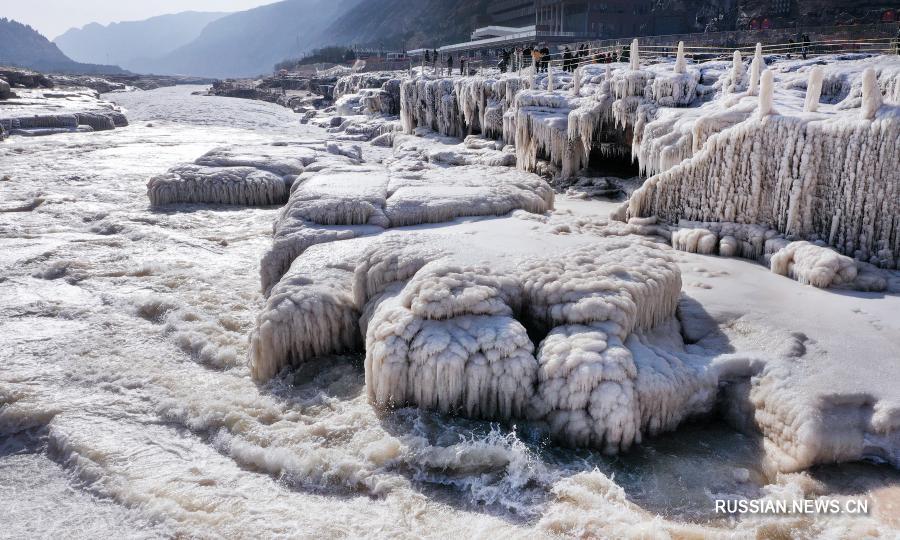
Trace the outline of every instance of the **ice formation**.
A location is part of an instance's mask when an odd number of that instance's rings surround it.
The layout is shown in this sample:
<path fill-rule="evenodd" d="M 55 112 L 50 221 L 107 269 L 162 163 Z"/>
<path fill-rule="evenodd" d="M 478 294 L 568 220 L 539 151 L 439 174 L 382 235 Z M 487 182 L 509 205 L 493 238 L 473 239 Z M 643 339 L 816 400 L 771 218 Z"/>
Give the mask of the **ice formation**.
<path fill-rule="evenodd" d="M 730 75 L 729 90 L 732 93 L 737 92 L 742 87 L 742 83 L 746 83 L 746 75 L 741 54 L 739 50 L 735 50 L 733 54 L 732 67 Z"/>
<path fill-rule="evenodd" d="M 286 365 L 299 365 L 313 358 L 358 350 L 361 344 L 358 323 L 360 314 L 351 293 L 355 266 L 365 240 L 346 240 L 336 243 L 312 247 L 306 251 L 303 265 L 297 265 L 274 286 L 257 321 L 257 326 L 250 339 L 251 373 L 254 379 L 263 381 L 271 379 Z"/>
<path fill-rule="evenodd" d="M 163 175 L 153 177 L 148 183 L 148 195 L 153 206 L 161 206 L 176 203 L 207 203 L 233 205 L 257 206 L 281 204 L 285 200 L 288 188 L 283 177 L 251 167 L 207 167 L 196 165 L 181 165 L 173 168 Z"/>
<path fill-rule="evenodd" d="M 277 219 L 272 247 L 265 253 L 260 270 L 267 299 L 251 338 L 250 363 L 253 378 L 264 382 L 288 366 L 299 367 L 321 356 L 365 350 L 366 389 L 373 404 L 389 407 L 415 406 L 479 418 L 540 420 L 559 442 L 616 452 L 712 408 L 721 376 L 750 369 L 737 358 L 726 368 L 682 343 L 675 316 L 682 279 L 669 253 L 657 243 L 631 234 L 663 236 L 678 250 L 752 259 L 768 264 L 772 271 L 818 287 L 857 287 L 864 268 L 860 262 L 821 245 L 828 242 L 846 254 L 853 241 L 855 258 L 885 266 L 894 264 L 896 247 L 883 242 L 897 186 L 877 180 L 886 175 L 882 162 L 896 160 L 894 110 L 889 106 L 876 109 L 874 121 L 851 117 L 828 105 L 796 115 L 786 114 L 804 107 L 802 97 L 784 97 L 806 79 L 807 98 L 814 101 L 816 73 L 791 75 L 770 68 L 759 77 L 763 59 L 757 54 L 747 74 L 738 53 L 732 62 L 641 67 L 636 46 L 628 66 L 582 66 L 572 75 L 560 72 L 524 81 L 517 77 L 411 78 L 400 84 L 401 125 L 406 134 L 386 132 L 384 144 L 393 145 L 393 155 L 379 165 L 360 163 L 362 156 L 350 147 L 325 149 L 347 161 L 316 160 L 290 172 L 288 201 Z M 598 147 L 603 155 L 633 156 L 652 176 L 617 216 L 628 223 L 567 221 L 541 215 L 554 205 L 550 186 L 527 172 L 486 167 L 515 164 L 521 169 L 574 178 Z M 460 222 L 433 230 L 384 232 L 392 228 L 449 222 L 463 216 L 501 216 L 516 209 L 530 225 L 516 233 Z M 881 207 L 862 210 L 842 197 L 817 195 L 848 191 L 833 171 L 840 168 L 849 183 L 870 178 L 867 188 Z M 346 117 L 316 119 L 338 131 L 361 110 L 363 90 L 343 94 Z M 860 78 L 847 96 L 863 106 L 865 95 L 885 84 Z M 537 252 L 517 240 L 525 235 L 556 238 Z M 780 424 L 755 421 L 767 436 Z M 848 147 L 881 159 L 859 159 Z M 853 235 L 860 223 L 873 234 Z M 760 98 L 753 97 L 757 77 Z"/>
<path fill-rule="evenodd" d="M 681 219 L 764 224 L 788 235 L 825 241 L 843 253 L 886 268 L 895 268 L 900 254 L 900 240 L 895 230 L 900 201 L 900 179 L 896 172 L 900 156 L 897 143 L 900 124 L 891 114 L 873 121 L 855 119 L 767 115 L 747 120 L 709 139 L 703 149 L 689 160 L 649 179 L 634 193 L 629 204 L 629 216 L 655 215 L 669 222 Z M 765 109 L 767 87 L 771 72 L 764 73 L 760 102 L 760 115 Z"/>
<path fill-rule="evenodd" d="M 642 435 L 673 429 L 683 418 L 708 411 L 715 395 L 716 378 L 706 358 L 663 348 L 648 332 L 671 323 L 681 292 L 680 274 L 669 254 L 657 244 L 617 229 L 560 243 L 556 235 L 537 236 L 538 246 L 501 240 L 535 234 L 525 218 L 511 231 L 493 233 L 483 227 L 472 241 L 465 234 L 403 232 L 336 243 L 343 255 L 335 257 L 330 244 L 310 248 L 297 258 L 289 272 L 272 290 L 251 341 L 251 371 L 263 381 L 287 365 L 301 366 L 315 356 L 352 350 L 361 331 L 365 338 L 367 390 L 371 401 L 379 406 L 416 406 L 482 418 L 503 419 L 526 418 L 546 420 L 553 437 L 570 445 L 588 445 L 614 453 L 640 441 Z M 530 334 L 547 335 L 536 345 Z M 538 227 L 550 233 L 554 227 Z"/>
<path fill-rule="evenodd" d="M 273 246 L 265 255 L 261 266 L 262 288 L 267 292 L 288 269 L 292 261 L 310 245 L 333 239 L 335 235 L 350 237 L 384 228 L 443 222 L 466 216 L 497 216 L 518 209 L 541 213 L 553 208 L 553 190 L 538 177 L 509 168 L 496 169 L 477 165 L 456 167 L 451 170 L 438 167 L 392 173 L 381 167 L 363 166 L 333 167 L 306 173 L 295 182 L 287 203 L 276 222 Z M 340 231 L 323 227 L 335 225 L 346 226 Z"/>
<path fill-rule="evenodd" d="M 129 125 L 127 119 L 121 109 L 109 102 L 101 100 L 95 91 L 83 89 L 49 90 L 43 89 L 17 89 L 16 97 L 10 96 L 0 102 L 0 133 L 7 135 L 21 135 L 26 136 L 49 135 L 61 133 L 105 131 Z"/>
<path fill-rule="evenodd" d="M 822 89 L 824 73 L 820 66 L 815 66 L 810 72 L 805 101 L 804 106 L 804 111 L 809 112 L 815 112 L 818 110 Z"/>
<path fill-rule="evenodd" d="M 454 138 L 476 133 L 514 145 L 518 168 L 564 178 L 577 175 L 597 148 L 604 155 L 632 156 L 651 178 L 632 198 L 629 216 L 657 216 L 672 224 L 680 219 L 756 223 L 802 240 L 824 240 L 845 255 L 892 269 L 899 257 L 897 236 L 891 225 L 897 214 L 896 144 L 897 114 L 895 106 L 880 107 L 882 92 L 892 98 L 900 80 L 896 58 L 851 59 L 839 76 L 824 74 L 821 98 L 815 100 L 818 72 L 767 69 L 758 46 L 748 75 L 738 51 L 730 63 L 713 60 L 672 72 L 655 65 L 636 70 L 612 66 L 580 66 L 577 86 L 565 73 L 561 90 L 579 87 L 579 92 L 546 91 L 546 77 L 541 74 L 532 85 L 515 77 L 444 79 L 415 78 L 404 82 L 401 91 L 403 129 L 409 133 L 423 126 Z M 502 133 L 481 115 L 495 109 L 502 120 Z M 806 88 L 810 105 L 804 105 L 791 93 L 791 88 Z M 872 118 L 868 125 L 843 112 L 855 106 L 862 109 L 859 116 Z M 824 109 L 811 102 L 839 103 Z M 811 115 L 799 116 L 793 112 L 805 107 Z M 703 196 L 697 201 L 686 202 L 686 196 Z M 704 182 L 702 190 L 689 178 Z M 669 190 L 677 196 L 668 202 Z"/>
<path fill-rule="evenodd" d="M 762 60 L 761 56 L 755 56 L 751 62 L 751 70 L 747 93 L 752 96 L 757 94 L 759 90 L 759 84 L 761 73 L 761 68 Z"/>
<path fill-rule="evenodd" d="M 687 71 L 687 67 L 684 49 L 684 41 L 679 41 L 677 49 L 676 60 L 674 68 L 675 73 L 683 74 Z"/>
<path fill-rule="evenodd" d="M 852 283 L 857 277 L 857 264 L 852 258 L 839 254 L 833 250 L 803 241 L 789 243 L 771 256 L 771 268 L 773 272 L 794 278 L 802 283 L 824 288 L 839 286 Z"/>
<path fill-rule="evenodd" d="M 760 225 L 728 222 L 694 222 L 682 220 L 675 226 L 658 225 L 645 233 L 670 238 L 671 246 L 680 251 L 709 255 L 744 258 L 758 262 L 770 268 L 772 272 L 792 278 L 802 283 L 821 288 L 847 288 L 865 291 L 880 291 L 888 289 L 888 284 L 882 272 L 869 265 L 840 254 L 830 248 L 804 241 L 791 241 L 776 230 Z M 639 221 L 636 217 L 630 221 Z"/>
<path fill-rule="evenodd" d="M 336 143 L 312 140 L 286 143 L 259 144 L 251 146 L 215 148 L 197 159 L 194 163 L 175 166 L 165 173 L 151 178 L 147 186 L 149 198 L 153 207 L 181 203 L 206 203 L 249 206 L 279 205 L 285 202 L 294 179 L 308 167 L 317 162 L 320 168 L 326 163 L 355 163 L 361 159 L 359 148 Z"/>
<path fill-rule="evenodd" d="M 774 95 L 774 76 L 773 72 L 769 70 L 765 70 L 761 76 L 760 90 L 758 112 L 758 116 L 762 118 L 773 113 Z"/>
<path fill-rule="evenodd" d="M 877 82 L 877 74 L 873 68 L 868 68 L 863 72 L 862 81 L 862 109 L 861 113 L 863 118 L 869 120 L 874 120 L 878 111 L 882 104 L 882 97 L 881 90 Z"/>
<path fill-rule="evenodd" d="M 499 142 L 470 135 L 461 143 L 456 138 L 444 137 L 427 131 L 419 136 L 399 134 L 392 138 L 393 152 L 394 156 L 389 165 L 394 171 L 407 170 L 413 171 L 422 168 L 424 163 L 452 166 L 469 165 L 507 166 L 515 166 L 516 158 L 513 146 L 505 146 Z"/>
<path fill-rule="evenodd" d="M 639 43 L 638 39 L 633 39 L 631 45 L 630 52 L 630 68 L 632 71 L 636 71 L 640 70 L 640 64 Z"/>

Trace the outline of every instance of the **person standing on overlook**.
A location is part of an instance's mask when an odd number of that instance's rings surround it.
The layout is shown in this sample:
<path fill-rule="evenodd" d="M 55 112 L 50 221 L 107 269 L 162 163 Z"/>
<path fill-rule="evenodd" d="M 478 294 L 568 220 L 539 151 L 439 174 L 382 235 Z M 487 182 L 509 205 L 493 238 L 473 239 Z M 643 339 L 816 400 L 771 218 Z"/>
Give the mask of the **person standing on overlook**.
<path fill-rule="evenodd" d="M 543 72 L 547 72 L 550 60 L 550 50 L 547 46 L 543 46 L 540 51 L 541 57 L 541 69 Z"/>
<path fill-rule="evenodd" d="M 542 58 L 542 54 L 537 48 L 533 48 L 531 52 L 532 59 L 535 72 L 539 72 L 541 68 Z"/>

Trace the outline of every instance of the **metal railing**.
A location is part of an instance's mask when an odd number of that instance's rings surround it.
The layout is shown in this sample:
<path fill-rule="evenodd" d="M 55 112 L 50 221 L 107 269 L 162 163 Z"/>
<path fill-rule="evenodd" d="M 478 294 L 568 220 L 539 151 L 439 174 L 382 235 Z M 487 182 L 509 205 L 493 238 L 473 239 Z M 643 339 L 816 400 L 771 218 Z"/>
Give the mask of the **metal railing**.
<path fill-rule="evenodd" d="M 855 40 L 828 40 L 763 44 L 761 48 L 764 55 L 794 56 L 807 58 L 826 55 L 859 53 L 864 54 L 896 54 L 900 45 L 900 38 L 872 38 Z M 585 55 L 577 56 L 578 50 L 571 51 L 572 57 L 566 60 L 564 51 L 543 56 L 541 60 L 558 67 L 609 63 L 627 58 L 630 60 L 630 44 L 617 44 L 598 47 L 587 47 Z M 730 60 L 735 50 L 740 51 L 743 56 L 749 56 L 755 53 L 755 45 L 733 47 L 721 46 L 690 46 L 684 45 L 685 57 L 690 59 L 715 60 Z M 645 45 L 638 42 L 640 62 L 647 65 L 648 60 L 676 56 L 678 45 Z M 530 68 L 532 63 L 526 60 L 525 66 Z"/>
<path fill-rule="evenodd" d="M 800 42 L 792 41 L 762 44 L 762 54 L 806 58 L 826 55 L 843 54 L 897 54 L 900 47 L 900 38 L 878 37 L 874 38 L 814 40 Z M 507 66 L 508 72 L 527 71 L 536 68 L 541 71 L 552 68 L 574 69 L 580 66 L 630 60 L 631 43 L 617 40 L 598 45 L 591 43 L 587 48 L 570 50 L 571 58 L 565 58 L 565 52 L 555 52 L 542 56 L 538 64 L 530 57 L 522 57 L 522 51 L 518 51 L 512 55 Z M 744 56 L 750 56 L 755 53 L 756 44 L 735 46 L 719 45 L 683 45 L 685 57 L 697 61 L 730 60 L 737 49 Z M 677 53 L 678 43 L 660 44 L 658 35 L 651 44 L 642 44 L 638 38 L 639 62 L 645 65 L 653 63 L 661 58 L 674 58 Z M 476 72 L 481 73 L 498 67 L 499 57 L 485 56 L 477 59 L 465 59 L 469 69 L 467 73 Z M 427 63 L 411 61 L 408 66 L 411 73 L 414 67 L 425 73 L 430 72 L 434 75 L 443 76 L 448 70 L 443 59 Z M 449 75 L 457 74 L 459 69 L 458 58 Z"/>
<path fill-rule="evenodd" d="M 623 37 L 603 40 L 591 39 L 587 35 L 573 33 L 570 37 L 576 42 L 564 44 L 573 47 L 585 42 L 593 49 L 601 49 L 609 47 L 621 47 L 636 38 L 642 41 L 642 47 L 665 47 L 667 43 L 675 44 L 682 41 L 691 48 L 718 48 L 730 50 L 751 48 L 758 42 L 772 42 L 787 41 L 790 36 L 797 36 L 802 33 L 815 36 L 818 42 L 842 40 L 857 42 L 868 39 L 889 40 L 895 37 L 900 24 L 895 23 L 875 23 L 855 25 L 794 27 L 759 30 L 741 30 L 714 32 Z M 485 50 L 513 46 L 526 42 L 537 43 L 549 38 L 568 37 L 557 33 L 538 30 L 531 30 L 514 34 L 439 47 L 438 51 L 443 56 L 449 53 L 456 53 L 478 49 Z M 711 42 L 716 45 L 704 45 Z"/>

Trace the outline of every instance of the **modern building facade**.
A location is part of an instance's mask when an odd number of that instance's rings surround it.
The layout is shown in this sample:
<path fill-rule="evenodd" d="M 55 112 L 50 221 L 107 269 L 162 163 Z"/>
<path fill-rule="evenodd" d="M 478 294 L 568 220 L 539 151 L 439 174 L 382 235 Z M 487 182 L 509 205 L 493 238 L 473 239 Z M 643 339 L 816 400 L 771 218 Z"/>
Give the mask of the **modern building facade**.
<path fill-rule="evenodd" d="M 519 27 L 535 25 L 538 30 L 560 35 L 570 35 L 575 37 L 608 38 L 689 31 L 693 27 L 697 2 L 691 2 L 689 8 L 686 2 L 666 2 L 667 7 L 660 7 L 661 3 L 650 0 L 497 0 L 489 3 L 488 12 L 493 24 L 498 26 Z"/>
<path fill-rule="evenodd" d="M 487 10 L 493 25 L 505 27 L 522 27 L 535 25 L 538 31 L 548 31 L 556 34 L 603 39 L 711 31 L 725 31 L 792 27 L 797 26 L 861 24 L 895 21 L 900 6 L 897 0 L 666 0 L 491 0 Z"/>
<path fill-rule="evenodd" d="M 474 30 L 470 42 L 448 45 L 439 49 L 444 53 L 459 53 L 537 44 L 550 46 L 600 40 L 627 40 L 636 37 L 699 33 L 789 29 L 799 31 L 804 27 L 884 23 L 896 22 L 900 9 L 900 0 L 711 0 L 489 0 L 487 6 L 490 24 Z"/>

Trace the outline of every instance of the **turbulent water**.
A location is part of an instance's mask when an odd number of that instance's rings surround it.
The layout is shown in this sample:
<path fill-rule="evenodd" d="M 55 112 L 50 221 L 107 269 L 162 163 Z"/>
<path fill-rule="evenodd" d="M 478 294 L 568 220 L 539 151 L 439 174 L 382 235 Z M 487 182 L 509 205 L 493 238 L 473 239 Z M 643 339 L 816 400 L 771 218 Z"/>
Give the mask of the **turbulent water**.
<path fill-rule="evenodd" d="M 855 537 L 896 528 L 898 472 L 886 467 L 862 464 L 821 468 L 808 473 L 767 478 L 762 471 L 760 441 L 714 421 L 691 424 L 616 458 L 550 446 L 536 428 L 470 421 L 409 409 L 379 413 L 366 401 L 360 357 L 331 358 L 260 387 L 251 381 L 246 364 L 247 338 L 260 305 L 258 262 L 270 240 L 275 209 L 238 209 L 200 205 L 175 212 L 150 210 L 146 194 L 146 179 L 217 146 L 323 135 L 317 128 L 301 126 L 290 110 L 257 102 L 193 96 L 189 86 L 113 96 L 128 112 L 131 127 L 108 132 L 10 140 L 0 145 L 0 210 L 34 208 L 0 215 L 0 537 L 346 537 L 593 536 L 776 535 Z M 885 503 L 871 516 L 820 518 L 735 518 L 714 514 L 714 498 L 775 496 L 780 493 L 880 497 Z"/>

